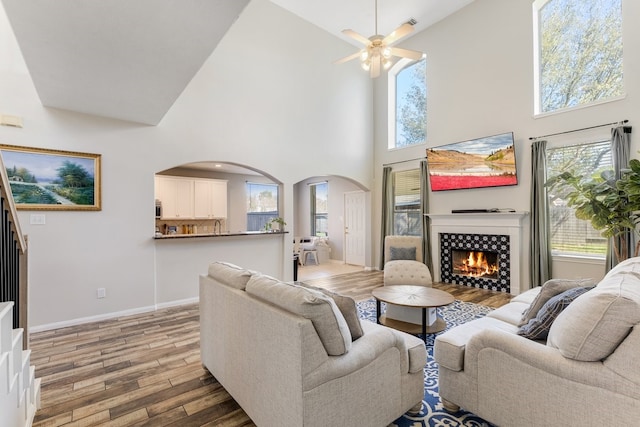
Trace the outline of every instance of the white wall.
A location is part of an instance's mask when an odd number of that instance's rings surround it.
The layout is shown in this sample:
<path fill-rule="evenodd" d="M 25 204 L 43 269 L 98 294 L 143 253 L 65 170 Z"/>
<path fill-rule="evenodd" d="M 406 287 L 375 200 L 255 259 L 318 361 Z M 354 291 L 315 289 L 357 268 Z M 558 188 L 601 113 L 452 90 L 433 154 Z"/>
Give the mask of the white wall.
<path fill-rule="evenodd" d="M 355 63 L 335 66 L 330 62 L 353 51 L 349 45 L 265 0 L 253 0 L 159 125 L 154 127 L 99 118 L 42 107 L 1 9 L 0 14 L 0 58 L 0 112 L 23 117 L 24 129 L 0 127 L 0 143 L 102 154 L 102 212 L 46 212 L 46 225 L 29 225 L 29 211 L 21 211 L 19 215 L 23 231 L 29 235 L 30 325 L 35 328 L 151 307 L 157 304 L 196 297 L 198 274 L 206 272 L 208 260 L 225 259 L 257 270 L 265 265 L 276 265 L 270 273 L 290 277 L 290 262 L 282 254 L 292 251 L 292 243 L 273 241 L 271 251 L 245 243 L 245 251 L 220 245 L 176 244 L 171 251 L 166 248 L 170 243 L 153 241 L 154 218 L 150 214 L 153 203 L 154 173 L 193 161 L 223 161 L 251 166 L 273 176 L 283 183 L 284 218 L 293 227 L 293 185 L 309 176 L 336 174 L 370 186 L 372 175 L 372 84 Z M 106 287 L 107 299 L 96 299 L 96 288 Z M 182 245 L 190 248 L 172 256 Z M 320 146 L 324 156 L 315 157 Z M 206 251 L 192 256 L 191 251 Z M 199 259 L 198 264 L 185 261 Z M 165 258 L 155 259 L 158 252 Z"/>
<path fill-rule="evenodd" d="M 428 125 L 426 145 L 391 151 L 387 151 L 387 81 L 382 77 L 375 82 L 375 170 L 374 207 L 380 204 L 381 185 L 380 178 L 383 164 L 424 157 L 426 148 L 459 141 L 511 131 L 515 134 L 519 184 L 511 187 L 430 193 L 430 209 L 432 213 L 450 213 L 452 209 L 507 207 L 529 212 L 530 176 L 530 137 L 539 136 L 628 119 L 632 125 L 640 119 L 640 28 L 634 24 L 640 13 L 640 2 L 624 1 L 624 41 L 626 98 L 618 101 L 558 114 L 535 118 L 533 112 L 533 53 L 532 7 L 530 1 L 496 0 L 477 0 L 454 15 L 406 41 L 401 46 L 426 52 L 427 58 Z M 554 264 L 554 275 L 561 277 L 580 277 L 583 273 L 584 264 L 557 260 Z M 640 146 L 640 137 L 632 136 L 632 151 L 636 156 Z M 374 224 L 380 224 L 379 210 L 374 209 Z M 605 271 L 600 263 L 596 267 L 595 274 Z M 379 256 L 379 243 L 374 250 L 374 256 Z M 372 233 L 380 235 L 375 225 Z M 379 242 L 379 238 L 374 237 L 373 242 Z M 606 135 L 610 128 L 603 128 Z M 554 141 L 565 143 L 561 138 Z"/>

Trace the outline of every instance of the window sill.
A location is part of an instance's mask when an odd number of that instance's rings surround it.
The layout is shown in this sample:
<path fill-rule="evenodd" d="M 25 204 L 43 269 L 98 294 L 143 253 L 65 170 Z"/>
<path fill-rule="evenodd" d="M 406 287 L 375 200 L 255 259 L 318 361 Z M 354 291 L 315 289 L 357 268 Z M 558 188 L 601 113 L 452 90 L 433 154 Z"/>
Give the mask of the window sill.
<path fill-rule="evenodd" d="M 552 116 L 564 113 L 587 108 L 618 101 L 622 100 L 626 98 L 626 93 L 619 96 L 604 100 L 597 101 L 586 104 L 577 105 L 577 106 L 568 107 L 548 112 L 534 113 L 533 118 L 536 119 Z"/>
<path fill-rule="evenodd" d="M 605 257 L 597 256 L 578 255 L 556 254 L 552 254 L 552 260 L 557 261 L 575 263 L 583 264 L 596 265 L 605 265 Z"/>

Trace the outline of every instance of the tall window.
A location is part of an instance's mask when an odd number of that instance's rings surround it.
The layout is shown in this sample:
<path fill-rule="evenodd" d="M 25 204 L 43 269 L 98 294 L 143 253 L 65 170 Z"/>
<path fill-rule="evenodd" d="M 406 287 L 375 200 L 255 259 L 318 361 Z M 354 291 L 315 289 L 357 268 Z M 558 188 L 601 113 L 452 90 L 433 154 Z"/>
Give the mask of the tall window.
<path fill-rule="evenodd" d="M 607 240 L 601 236 L 600 232 L 594 229 L 589 221 L 576 218 L 574 209 L 567 205 L 566 197 L 569 190 L 557 186 L 548 192 L 550 221 L 551 225 L 551 239 L 552 255 L 572 255 L 606 257 Z M 610 141 L 592 143 L 554 148 L 547 148 L 547 174 L 549 178 L 569 170 L 575 175 L 579 175 L 589 179 L 605 170 L 613 170 L 611 147 Z"/>
<path fill-rule="evenodd" d="M 390 123 L 389 148 L 398 148 L 425 143 L 426 139 L 426 58 L 416 62 L 401 60 L 393 67 L 389 74 L 389 99 Z"/>
<path fill-rule="evenodd" d="M 251 183 L 247 181 L 246 185 L 247 207 L 247 231 L 258 231 L 264 228 L 265 224 L 273 218 L 279 217 L 278 204 L 278 185 L 274 184 Z"/>
<path fill-rule="evenodd" d="M 394 235 L 421 235 L 421 226 L 420 205 L 421 201 L 420 192 L 420 172 L 419 169 L 412 170 L 393 172 L 394 206 Z"/>
<path fill-rule="evenodd" d="M 536 83 L 535 109 L 538 114 L 609 100 L 623 95 L 623 51 L 622 28 L 622 0 L 536 0 L 533 4 L 534 11 L 535 73 Z"/>
<path fill-rule="evenodd" d="M 328 236 L 328 182 L 322 183 L 310 184 L 310 195 L 311 227 L 311 236 Z"/>

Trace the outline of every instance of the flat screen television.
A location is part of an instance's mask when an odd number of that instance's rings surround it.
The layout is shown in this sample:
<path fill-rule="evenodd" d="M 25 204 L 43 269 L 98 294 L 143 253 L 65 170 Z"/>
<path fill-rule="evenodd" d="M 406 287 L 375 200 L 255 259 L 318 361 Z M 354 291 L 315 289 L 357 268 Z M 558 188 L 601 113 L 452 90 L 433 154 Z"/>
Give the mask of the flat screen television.
<path fill-rule="evenodd" d="M 426 149 L 431 191 L 437 191 L 506 186 L 517 185 L 516 160 L 513 131 L 501 134 L 444 145 Z"/>

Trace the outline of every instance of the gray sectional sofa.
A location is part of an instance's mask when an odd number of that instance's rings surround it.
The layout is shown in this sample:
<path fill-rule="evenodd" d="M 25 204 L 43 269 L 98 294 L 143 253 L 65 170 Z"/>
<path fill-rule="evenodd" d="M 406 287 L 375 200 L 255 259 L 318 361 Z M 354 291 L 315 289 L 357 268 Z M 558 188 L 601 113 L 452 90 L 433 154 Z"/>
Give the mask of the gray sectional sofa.
<path fill-rule="evenodd" d="M 386 426 L 409 410 L 420 410 L 424 393 L 424 368 L 427 358 L 424 342 L 418 338 L 371 322 L 359 320 L 353 300 L 324 291 L 291 284 L 223 262 L 214 262 L 209 267 L 207 275 L 201 275 L 199 285 L 200 301 L 201 349 L 202 363 L 240 405 L 258 426 L 299 427 L 316 426 L 320 427 L 345 425 Z"/>
<path fill-rule="evenodd" d="M 587 285 L 579 281 L 549 281 L 542 286 L 525 292 L 487 316 L 456 327 L 438 336 L 435 342 L 434 355 L 439 365 L 439 393 L 445 408 L 452 411 L 461 407 L 497 425 L 504 426 L 625 426 L 640 425 L 640 258 L 632 258 L 621 263 L 610 271 L 594 288 L 584 292 L 574 293 L 571 288 Z M 538 321 L 535 332 L 540 334 L 529 338 L 530 326 Z M 571 301 L 562 301 L 565 295 L 580 294 Z M 562 304 L 567 307 L 554 313 L 554 307 Z M 549 319 L 551 313 L 557 317 Z"/>

